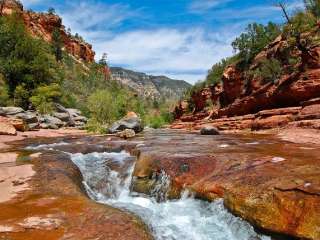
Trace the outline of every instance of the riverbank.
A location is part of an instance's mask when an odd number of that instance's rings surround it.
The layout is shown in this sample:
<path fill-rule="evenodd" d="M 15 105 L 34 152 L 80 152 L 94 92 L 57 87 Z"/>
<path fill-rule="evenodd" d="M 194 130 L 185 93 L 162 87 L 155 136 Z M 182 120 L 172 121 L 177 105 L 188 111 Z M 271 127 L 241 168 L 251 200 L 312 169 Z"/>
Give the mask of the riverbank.
<path fill-rule="evenodd" d="M 0 238 L 20 240 L 43 239 L 51 240 L 58 239 L 152 239 L 145 225 L 136 217 L 126 212 L 94 202 L 87 196 L 82 183 L 82 176 L 78 168 L 71 161 L 69 157 L 62 153 L 56 154 L 42 150 L 31 152 L 22 148 L 31 144 L 43 144 L 62 140 L 67 141 L 71 139 L 75 141 L 88 135 L 83 131 L 75 130 L 39 130 L 41 131 L 20 133 L 16 136 L 0 136 L 0 188 L 2 193 L 0 199 Z"/>

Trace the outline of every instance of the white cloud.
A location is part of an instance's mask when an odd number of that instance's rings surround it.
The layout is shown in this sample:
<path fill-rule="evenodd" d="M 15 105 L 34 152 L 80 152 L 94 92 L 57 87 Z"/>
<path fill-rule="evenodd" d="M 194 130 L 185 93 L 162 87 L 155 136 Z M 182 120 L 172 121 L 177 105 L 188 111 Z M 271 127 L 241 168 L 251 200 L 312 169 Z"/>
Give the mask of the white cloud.
<path fill-rule="evenodd" d="M 205 11 L 207 11 L 216 7 L 223 6 L 228 3 L 234 0 L 193 0 L 189 6 L 189 8 L 190 12 L 197 13 L 201 13 Z"/>
<path fill-rule="evenodd" d="M 230 43 L 234 36 L 227 33 L 214 33 L 208 34 L 202 29 L 191 29 L 183 31 L 175 29 L 166 28 L 150 31 L 144 30 L 128 32 L 113 36 L 112 38 L 98 41 L 94 44 L 99 56 L 104 52 L 108 52 L 110 62 L 114 65 L 120 65 L 124 63 L 132 68 L 136 70 L 154 74 L 164 74 L 179 79 L 183 79 L 194 82 L 205 77 L 207 70 L 211 67 L 213 63 L 218 61 L 222 58 L 232 54 Z"/>
<path fill-rule="evenodd" d="M 155 75 L 166 75 L 173 78 L 186 80 L 193 83 L 200 79 L 204 79 L 209 68 L 216 62 L 232 53 L 230 42 L 234 38 L 233 29 L 228 29 L 224 32 L 207 32 L 201 28 L 191 28 L 184 30 L 173 28 L 156 28 L 152 30 L 141 29 L 119 32 L 117 32 L 118 28 L 127 20 L 134 17 L 144 18 L 138 10 L 132 10 L 128 5 L 112 4 L 114 5 L 102 4 L 91 4 L 87 1 L 83 1 L 78 3 L 69 3 L 67 7 L 62 11 L 58 13 L 62 16 L 65 27 L 71 27 L 73 33 L 77 32 L 93 45 L 94 50 L 97 52 L 96 59 L 99 59 L 104 52 L 108 53 L 109 61 L 111 65 L 116 66 L 124 65 L 133 70 L 140 71 Z"/>

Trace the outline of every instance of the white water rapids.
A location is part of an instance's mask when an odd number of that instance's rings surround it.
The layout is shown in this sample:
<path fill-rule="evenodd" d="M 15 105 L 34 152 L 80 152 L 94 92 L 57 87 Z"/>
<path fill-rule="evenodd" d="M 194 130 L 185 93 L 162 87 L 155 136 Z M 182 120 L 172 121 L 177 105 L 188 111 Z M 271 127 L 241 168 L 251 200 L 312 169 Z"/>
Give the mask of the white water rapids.
<path fill-rule="evenodd" d="M 136 193 L 130 190 L 135 159 L 126 152 L 114 153 L 105 152 L 101 153 L 90 153 L 86 154 L 78 153 L 75 154 L 67 153 L 80 170 L 83 176 L 83 183 L 86 188 L 88 195 L 95 201 L 129 211 L 139 216 L 150 228 L 156 240 L 270 240 L 272 238 L 256 233 L 251 225 L 239 218 L 234 216 L 226 210 L 221 200 L 210 203 L 192 198 L 187 193 L 179 200 L 165 200 L 165 196 L 166 191 L 169 187 L 170 181 L 169 177 L 163 172 L 152 192 L 152 197 Z M 55 151 L 60 146 L 68 145 L 68 143 L 62 142 L 50 144 L 34 145 L 25 148 L 28 150 L 46 150 Z M 155 199 L 164 200 L 160 202 Z"/>
<path fill-rule="evenodd" d="M 99 202 L 130 211 L 141 217 L 149 226 L 156 240 L 263 240 L 270 240 L 270 238 L 256 233 L 251 225 L 229 213 L 224 207 L 222 201 L 218 201 L 210 203 L 188 197 L 185 195 L 182 199 L 174 201 L 166 201 L 158 203 L 155 199 L 150 197 L 131 192 L 130 187 L 134 165 L 134 161 L 130 155 L 126 152 L 116 153 L 108 153 L 104 153 L 74 154 L 70 154 L 72 160 L 79 168 L 83 174 L 84 184 L 91 198 Z M 159 194 L 163 194 L 162 190 L 167 188 L 169 178 L 164 174 L 158 185 L 153 191 L 155 195 Z"/>

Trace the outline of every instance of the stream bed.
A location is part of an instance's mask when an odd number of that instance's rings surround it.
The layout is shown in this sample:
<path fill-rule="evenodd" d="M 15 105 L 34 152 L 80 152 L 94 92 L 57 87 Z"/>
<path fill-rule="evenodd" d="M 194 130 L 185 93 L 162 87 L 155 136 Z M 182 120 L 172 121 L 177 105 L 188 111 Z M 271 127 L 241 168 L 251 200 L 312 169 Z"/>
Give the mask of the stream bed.
<path fill-rule="evenodd" d="M 219 200 L 211 203 L 195 199 L 186 192 L 180 200 L 166 200 L 164 196 L 170 182 L 169 177 L 162 173 L 160 180 L 152 193 L 152 197 L 134 192 L 130 189 L 135 162 L 135 157 L 129 156 L 131 155 L 123 150 L 122 152 L 94 152 L 85 154 L 81 153 L 72 153 L 66 152 L 74 163 L 78 166 L 83 176 L 83 183 L 89 196 L 94 200 L 100 203 L 105 204 L 131 212 L 140 217 L 149 227 L 155 239 L 160 240 L 265 240 L 270 240 L 270 237 L 256 233 L 253 227 L 248 223 L 228 212 L 224 206 L 222 200 Z M 53 144 L 32 146 L 27 149 L 32 150 L 45 150 L 54 151 L 61 147 L 69 144 L 61 141 Z M 163 202 L 156 201 L 156 199 L 165 199 Z"/>

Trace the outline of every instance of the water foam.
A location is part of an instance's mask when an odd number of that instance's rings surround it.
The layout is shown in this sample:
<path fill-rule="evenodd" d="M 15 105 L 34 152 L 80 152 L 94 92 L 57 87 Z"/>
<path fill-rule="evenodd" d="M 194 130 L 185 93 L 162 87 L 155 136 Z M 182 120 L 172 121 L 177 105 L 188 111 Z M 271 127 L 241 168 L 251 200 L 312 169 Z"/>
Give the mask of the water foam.
<path fill-rule="evenodd" d="M 185 194 L 180 200 L 170 201 L 164 201 L 166 197 L 166 190 L 170 181 L 169 177 L 163 172 L 158 179 L 156 186 L 152 192 L 153 197 L 149 197 L 131 192 L 130 188 L 134 164 L 130 159 L 130 155 L 124 151 L 119 153 L 110 153 L 70 154 L 72 161 L 78 166 L 82 173 L 84 178 L 84 183 L 90 196 L 96 201 L 114 206 L 119 208 L 126 209 L 138 215 L 149 225 L 157 240 L 265 240 L 270 240 L 269 237 L 260 235 L 256 233 L 251 225 L 229 213 L 225 208 L 221 200 L 210 203 L 190 198 L 189 194 Z M 112 165 L 116 165 L 116 167 L 109 167 Z"/>

